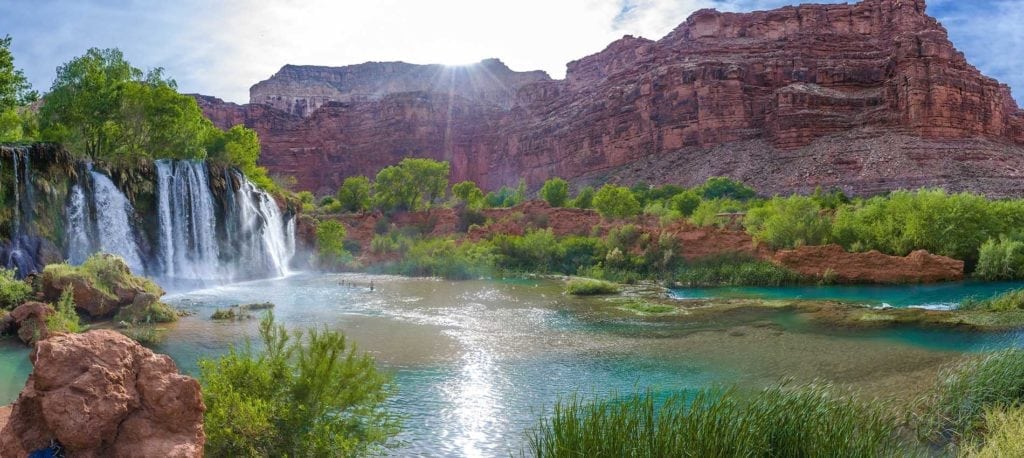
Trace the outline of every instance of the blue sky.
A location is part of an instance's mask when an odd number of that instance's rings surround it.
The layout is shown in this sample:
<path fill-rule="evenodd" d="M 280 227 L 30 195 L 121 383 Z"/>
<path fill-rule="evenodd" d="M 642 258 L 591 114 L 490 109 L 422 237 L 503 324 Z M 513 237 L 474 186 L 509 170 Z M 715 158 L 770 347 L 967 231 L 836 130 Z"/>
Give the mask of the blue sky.
<path fill-rule="evenodd" d="M 119 47 L 138 68 L 164 67 L 184 92 L 199 92 L 242 103 L 247 101 L 249 86 L 270 76 L 285 64 L 349 65 L 372 60 L 400 60 L 416 63 L 464 64 L 496 56 L 516 70 L 542 69 L 557 78 L 564 77 L 565 62 L 602 50 L 609 42 L 627 33 L 658 40 L 697 9 L 709 7 L 730 11 L 768 9 L 811 0 L 519 0 L 510 3 L 479 0 L 217 0 L 150 1 L 139 0 L 0 0 L 0 35 L 11 34 L 16 65 L 24 69 L 36 89 L 49 89 L 57 66 L 93 47 Z M 1024 0 L 929 0 L 928 12 L 944 22 L 954 43 L 979 70 L 1014 87 L 1017 100 L 1024 98 Z M 818 3 L 844 3 L 836 0 L 823 0 Z"/>

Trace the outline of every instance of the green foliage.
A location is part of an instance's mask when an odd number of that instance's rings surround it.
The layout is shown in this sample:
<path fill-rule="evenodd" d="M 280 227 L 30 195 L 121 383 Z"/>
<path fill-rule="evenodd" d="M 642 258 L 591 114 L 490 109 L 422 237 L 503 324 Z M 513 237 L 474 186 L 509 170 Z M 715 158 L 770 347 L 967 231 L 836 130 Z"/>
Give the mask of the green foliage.
<path fill-rule="evenodd" d="M 618 308 L 624 310 L 633 312 L 642 315 L 659 315 L 671 313 L 678 311 L 677 307 L 669 305 L 653 303 L 642 299 L 630 299 L 621 304 Z"/>
<path fill-rule="evenodd" d="M 1007 408 L 989 409 L 985 412 L 983 428 L 984 438 L 976 443 L 970 444 L 962 449 L 959 455 L 974 458 L 993 458 L 1016 457 L 1024 456 L 1024 405 Z"/>
<path fill-rule="evenodd" d="M 316 231 L 318 251 L 318 262 L 323 266 L 336 268 L 341 266 L 351 260 L 351 256 L 345 248 L 344 241 L 347 234 L 345 227 L 339 222 L 331 220 L 321 221 L 317 226 Z"/>
<path fill-rule="evenodd" d="M 987 240 L 1009 232 L 1016 219 L 1021 218 L 1004 214 L 1005 205 L 997 202 L 991 202 L 981 196 L 965 193 L 951 195 L 942 190 L 921 189 L 916 191 L 897 191 L 886 197 L 875 197 L 856 204 L 838 208 L 833 227 L 833 238 L 846 248 L 856 251 L 875 249 L 892 255 L 905 255 L 914 250 L 925 249 L 932 253 L 964 260 L 971 264 L 978 259 L 978 249 Z"/>
<path fill-rule="evenodd" d="M 261 188 L 271 192 L 276 192 L 283 188 L 274 179 L 270 177 L 266 169 L 258 165 L 258 161 L 261 151 L 260 141 L 257 132 L 241 125 L 237 125 L 224 132 L 213 129 L 207 133 L 211 159 L 219 160 L 238 167 L 248 179 Z"/>
<path fill-rule="evenodd" d="M 10 109 L 33 102 L 38 98 L 38 93 L 32 89 L 22 70 L 15 68 L 13 55 L 9 49 L 13 39 L 8 35 L 0 39 L 0 112 L 4 112 Z"/>
<path fill-rule="evenodd" d="M 701 196 L 696 190 L 686 190 L 670 198 L 667 204 L 670 208 L 678 212 L 685 217 L 691 216 L 701 203 Z"/>
<path fill-rule="evenodd" d="M 470 181 L 464 181 L 453 185 L 452 190 L 453 196 L 459 201 L 465 204 L 466 208 L 478 209 L 484 206 L 485 200 L 484 194 L 474 182 Z"/>
<path fill-rule="evenodd" d="M 685 266 L 680 271 L 677 277 L 677 282 L 682 285 L 693 287 L 739 286 L 777 286 L 800 283 L 806 280 L 800 274 L 766 261 L 758 261 L 748 255 L 740 254 L 733 254 L 706 258 Z"/>
<path fill-rule="evenodd" d="M 159 301 L 155 296 L 149 301 L 141 301 L 137 299 L 133 304 L 120 308 L 114 318 L 115 322 L 131 325 L 143 324 L 166 323 L 177 321 L 178 317 L 178 313 L 169 305 Z"/>
<path fill-rule="evenodd" d="M 555 270 L 565 254 L 564 248 L 558 242 L 551 229 L 529 230 L 522 236 L 507 235 L 501 234 L 494 236 L 491 240 L 495 248 L 501 267 L 512 270 L 534 272 L 550 272 Z"/>
<path fill-rule="evenodd" d="M 560 178 L 556 177 L 550 179 L 545 182 L 540 190 L 540 195 L 551 207 L 562 207 L 567 203 L 569 188 L 568 182 Z"/>
<path fill-rule="evenodd" d="M 397 165 L 384 168 L 377 174 L 375 182 L 375 205 L 384 211 L 399 210 L 415 211 L 430 208 L 432 203 L 439 198 L 443 198 L 447 188 L 450 169 L 449 163 L 419 158 L 405 158 Z"/>
<path fill-rule="evenodd" d="M 55 313 L 46 318 L 46 322 L 47 330 L 51 332 L 60 332 L 77 333 L 83 330 L 78 316 L 75 310 L 75 305 L 73 297 L 73 288 L 69 287 L 62 292 L 58 302 L 54 305 Z"/>
<path fill-rule="evenodd" d="M 641 208 L 640 204 L 629 189 L 624 187 L 607 184 L 600 188 L 595 195 L 593 200 L 594 206 L 602 216 L 609 219 L 634 217 L 641 212 Z"/>
<path fill-rule="evenodd" d="M 402 260 L 397 267 L 397 273 L 410 276 L 430 276 L 458 280 L 474 279 L 487 276 L 492 273 L 496 260 L 493 248 L 489 243 L 466 243 L 458 244 L 450 239 L 421 239 L 411 243 Z"/>
<path fill-rule="evenodd" d="M 807 385 L 795 388 L 771 387 L 749 397 L 735 390 L 703 389 L 691 394 L 683 392 L 672 393 L 663 399 L 650 392 L 619 398 L 586 402 L 576 396 L 557 402 L 552 415 L 527 432 L 528 454 L 539 457 L 613 456 L 618 457 L 726 457 L 897 456 L 907 452 L 897 435 L 898 422 L 889 415 L 884 406 L 835 395 L 829 386 Z"/>
<path fill-rule="evenodd" d="M 117 288 L 142 291 L 156 297 L 160 297 L 163 293 L 162 289 L 150 279 L 132 274 L 124 260 L 115 255 L 104 253 L 98 253 L 91 255 L 81 266 L 72 266 L 68 264 L 51 264 L 46 266 L 43 271 L 43 277 L 51 277 L 50 284 L 68 284 L 73 279 L 78 279 L 93 287 L 97 292 L 106 296 L 110 300 L 115 301 Z"/>
<path fill-rule="evenodd" d="M 596 192 L 592 186 L 585 186 L 579 190 L 576 197 L 572 201 L 569 206 L 573 208 L 588 209 L 593 207 L 593 200 Z"/>
<path fill-rule="evenodd" d="M 337 192 L 337 200 L 340 204 L 342 210 L 349 212 L 356 212 L 360 213 L 369 210 L 371 206 L 371 184 L 369 179 L 364 176 L 353 176 L 345 179 Z"/>
<path fill-rule="evenodd" d="M 512 207 L 521 203 L 525 200 L 525 180 L 520 180 L 519 185 L 514 189 L 503 186 L 496 191 L 490 192 L 484 197 L 484 205 L 489 208 Z"/>
<path fill-rule="evenodd" d="M 978 278 L 989 281 L 1008 280 L 1015 280 L 1024 278 L 1024 241 L 1017 240 L 1009 237 L 1002 236 L 998 239 L 989 239 L 980 247 L 978 261 L 974 274 Z"/>
<path fill-rule="evenodd" d="M 573 295 L 607 295 L 619 293 L 620 289 L 617 284 L 606 281 L 594 279 L 577 277 L 569 280 L 566 285 L 566 293 Z"/>
<path fill-rule="evenodd" d="M 1003 312 L 1019 310 L 1024 310 L 1024 289 L 1014 289 L 990 298 L 981 300 L 974 298 L 969 298 L 962 302 L 959 307 L 960 310 L 967 310 L 997 312 Z"/>
<path fill-rule="evenodd" d="M 747 208 L 747 204 L 737 200 L 725 198 L 727 199 L 719 199 L 703 200 L 692 213 L 690 217 L 690 222 L 695 225 L 702 227 L 716 226 L 721 227 L 728 225 L 731 220 L 730 215 L 744 212 Z"/>
<path fill-rule="evenodd" d="M 821 208 L 816 199 L 795 195 L 788 197 L 776 197 L 768 201 L 762 206 L 750 209 L 745 216 L 744 223 L 745 228 L 756 240 L 767 243 L 772 249 L 793 248 L 805 245 L 820 245 L 826 243 L 831 233 L 831 217 L 821 214 Z"/>
<path fill-rule="evenodd" d="M 833 189 L 827 192 L 825 192 L 819 185 L 810 197 L 823 209 L 836 209 L 850 202 L 849 198 L 839 189 Z"/>
<path fill-rule="evenodd" d="M 358 456 L 379 453 L 397 431 L 397 420 L 385 408 L 384 403 L 393 391 L 389 377 L 377 371 L 373 358 L 357 352 L 340 332 L 310 329 L 306 334 L 292 333 L 274 322 L 273 315 L 269 313 L 260 323 L 262 350 L 256 350 L 248 343 L 240 348 L 231 348 L 227 354 L 215 360 L 201 360 L 199 364 L 205 406 L 206 453 L 212 456 Z"/>
<path fill-rule="evenodd" d="M 939 383 L 919 401 L 914 413 L 914 418 L 920 437 L 938 443 L 969 444 L 981 438 L 986 412 L 992 409 L 1002 409 L 1020 406 L 1024 400 L 1024 350 L 1008 349 L 976 358 L 946 369 L 941 373 Z"/>
<path fill-rule="evenodd" d="M 756 196 L 755 190 L 738 181 L 725 177 L 710 177 L 697 190 L 703 199 L 730 199 L 743 201 L 751 199 Z"/>
<path fill-rule="evenodd" d="M 27 283 L 15 278 L 15 270 L 11 269 L 0 269 L 0 310 L 7 309 L 13 309 L 25 301 L 32 294 L 32 287 Z"/>

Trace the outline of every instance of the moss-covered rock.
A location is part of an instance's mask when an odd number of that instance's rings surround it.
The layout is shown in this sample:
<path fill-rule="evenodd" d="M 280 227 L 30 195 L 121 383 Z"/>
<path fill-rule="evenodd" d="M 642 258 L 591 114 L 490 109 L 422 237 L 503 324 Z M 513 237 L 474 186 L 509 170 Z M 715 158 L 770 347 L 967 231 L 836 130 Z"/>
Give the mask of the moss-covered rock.
<path fill-rule="evenodd" d="M 42 290 L 47 301 L 57 301 L 63 291 L 69 287 L 73 288 L 75 306 L 93 318 L 109 317 L 117 313 L 120 308 L 133 305 L 138 295 L 145 294 L 158 298 L 165 292 L 149 279 L 132 275 L 128 267 L 121 258 L 108 254 L 95 254 L 89 258 L 80 266 L 71 266 L 67 264 L 53 264 L 45 267 L 42 277 Z"/>

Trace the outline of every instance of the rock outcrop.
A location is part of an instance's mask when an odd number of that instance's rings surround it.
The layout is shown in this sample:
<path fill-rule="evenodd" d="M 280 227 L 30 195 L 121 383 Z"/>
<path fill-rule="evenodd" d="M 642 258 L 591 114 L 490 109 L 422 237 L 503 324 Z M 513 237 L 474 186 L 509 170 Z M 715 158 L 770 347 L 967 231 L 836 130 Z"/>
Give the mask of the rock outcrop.
<path fill-rule="evenodd" d="M 609 181 L 696 184 L 713 175 L 730 175 L 769 193 L 812 190 L 815 186 L 838 187 L 854 195 L 905 187 L 936 186 L 1000 196 L 1024 194 L 1024 116 L 1005 85 L 978 72 L 952 44 L 941 24 L 926 14 L 924 0 L 864 0 L 856 4 L 806 5 L 749 13 L 697 12 L 660 41 L 625 36 L 598 53 L 569 63 L 566 80 L 550 80 L 538 73 L 514 73 L 493 60 L 461 69 L 392 63 L 371 63 L 336 69 L 288 66 L 268 80 L 253 86 L 250 105 L 236 105 L 197 95 L 203 110 L 222 128 L 241 122 L 259 131 L 264 146 L 263 163 L 275 173 L 296 176 L 301 188 L 332 193 L 347 175 L 370 175 L 408 155 L 451 160 L 454 180 L 471 179 L 488 188 L 515 184 L 522 176 L 534 187 L 553 174 L 584 183 Z"/>
<path fill-rule="evenodd" d="M 49 446 L 56 440 L 70 456 L 95 457 L 202 457 L 205 440 L 202 421 L 205 408 L 197 381 L 181 374 L 168 356 L 156 354 L 117 332 L 101 330 L 82 334 L 58 335 L 39 342 L 31 354 L 34 369 L 8 416 L 0 425 L 0 458 L 23 458 L 28 452 Z"/>
<path fill-rule="evenodd" d="M 820 278 L 829 277 L 839 283 L 931 283 L 962 280 L 964 276 L 964 261 L 931 254 L 924 250 L 915 251 L 904 257 L 886 255 L 875 250 L 864 253 L 849 253 L 836 244 L 826 246 L 807 246 L 792 250 L 784 250 L 774 254 L 774 261 L 778 264 L 807 276 Z"/>
<path fill-rule="evenodd" d="M 56 312 L 50 305 L 38 302 L 26 302 L 15 308 L 9 313 L 0 318 L 0 333 L 15 333 L 22 342 L 29 344 L 48 337 L 49 333 L 46 322 L 47 318 Z"/>
<path fill-rule="evenodd" d="M 139 277 L 133 276 L 128 266 L 121 259 L 111 255 L 100 255 L 105 257 L 107 270 L 102 274 L 112 285 L 100 285 L 98 279 L 83 272 L 80 268 L 58 269 L 45 269 L 42 275 L 42 292 L 47 301 L 56 302 L 64 291 L 71 287 L 76 308 L 83 311 L 91 318 L 103 318 L 112 316 L 122 308 L 132 306 L 140 296 L 160 297 L 163 293 L 152 281 Z"/>

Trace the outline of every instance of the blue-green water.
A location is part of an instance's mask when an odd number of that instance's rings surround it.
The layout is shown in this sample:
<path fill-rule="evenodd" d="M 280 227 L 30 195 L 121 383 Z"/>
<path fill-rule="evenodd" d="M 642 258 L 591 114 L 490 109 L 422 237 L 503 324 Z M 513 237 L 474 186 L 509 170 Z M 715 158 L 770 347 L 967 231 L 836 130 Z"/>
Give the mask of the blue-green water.
<path fill-rule="evenodd" d="M 873 285 L 786 286 L 778 287 L 734 287 L 712 288 L 679 288 L 672 290 L 673 297 L 684 299 L 723 298 L 793 299 L 816 300 L 835 300 L 870 305 L 889 305 L 895 307 L 919 307 L 943 309 L 953 308 L 966 298 L 988 298 L 1013 289 L 1024 288 L 1024 282 L 977 282 L 967 281 L 961 282 L 916 285 L 897 285 L 893 286 Z"/>
<path fill-rule="evenodd" d="M 166 296 L 169 303 L 196 313 L 169 327 L 165 341 L 154 349 L 171 355 L 183 370 L 196 375 L 198 358 L 215 356 L 256 335 L 257 320 L 221 323 L 208 318 L 217 308 L 239 303 L 273 301 L 278 321 L 292 327 L 322 326 L 342 331 L 394 375 L 398 392 L 389 405 L 405 419 L 399 446 L 390 452 L 399 456 L 505 456 L 519 453 L 525 432 L 560 397 L 577 392 L 589 396 L 651 388 L 655 393 L 718 384 L 761 386 L 787 378 L 803 381 L 821 379 L 874 392 L 910 398 L 932 382 L 936 369 L 970 352 L 1021 344 L 1019 333 L 991 335 L 939 330 L 828 331 L 809 325 L 797 313 L 757 310 L 696 322 L 681 315 L 645 318 L 625 313 L 606 299 L 566 297 L 560 282 L 542 280 L 449 282 L 440 280 L 356 275 L 300 274 L 289 278 L 245 283 Z M 26 349 L 7 340 L 0 348 L 0 402 L 12 402 L 30 370 Z M 903 293 L 896 288 L 887 290 L 895 297 Z"/>

